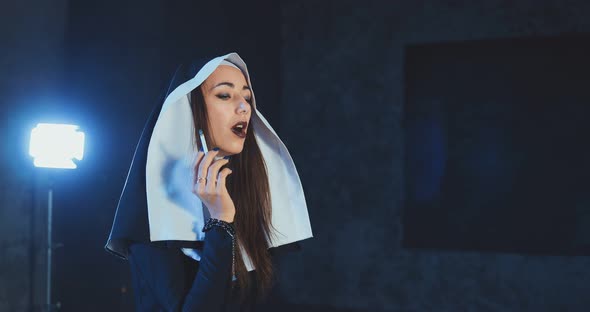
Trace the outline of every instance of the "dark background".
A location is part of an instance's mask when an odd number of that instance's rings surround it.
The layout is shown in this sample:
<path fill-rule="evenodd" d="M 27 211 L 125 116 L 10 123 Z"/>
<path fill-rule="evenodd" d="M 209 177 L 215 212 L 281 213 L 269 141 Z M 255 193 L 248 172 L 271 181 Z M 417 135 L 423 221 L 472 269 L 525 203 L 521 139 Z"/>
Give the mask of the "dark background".
<path fill-rule="evenodd" d="M 415 214 L 412 220 L 404 219 L 417 211 L 410 195 L 413 176 L 410 124 L 411 103 L 423 101 L 426 112 L 438 114 L 431 100 L 456 105 L 446 113 L 451 120 L 466 121 L 482 129 L 499 129 L 509 133 L 474 136 L 471 130 L 453 128 L 455 144 L 468 137 L 478 143 L 471 146 L 480 155 L 492 155 L 517 133 L 522 143 L 532 136 L 507 128 L 485 127 L 489 114 L 511 118 L 530 114 L 549 114 L 557 132 L 535 132 L 535 146 L 541 149 L 554 133 L 560 134 L 560 150 L 587 169 L 587 158 L 577 153 L 586 140 L 583 78 L 588 64 L 576 47 L 587 49 L 586 33 L 590 33 L 590 5 L 585 1 L 362 1 L 261 1 L 257 2 L 109 1 L 26 0 L 0 2 L 0 129 L 3 135 L 0 170 L 0 311 L 27 311 L 44 303 L 45 267 L 45 192 L 50 172 L 54 183 L 54 241 L 64 245 L 54 252 L 53 302 L 61 302 L 62 311 L 131 311 L 133 306 L 127 264 L 106 253 L 103 248 L 138 137 L 149 112 L 157 103 L 177 63 L 185 60 L 237 51 L 249 65 L 260 108 L 291 151 L 306 193 L 315 238 L 303 242 L 303 251 L 281 260 L 281 294 L 303 310 L 378 311 L 587 311 L 590 261 L 581 251 L 571 254 L 552 248 L 531 253 L 531 240 L 508 246 L 503 243 L 512 236 L 500 235 L 470 246 L 461 245 L 478 223 L 449 226 L 447 221 L 468 219 L 463 208 L 455 207 L 445 219 Z M 539 88 L 538 98 L 522 97 L 516 115 L 506 112 L 504 99 L 514 100 L 509 93 L 496 93 L 489 90 L 520 90 L 520 80 L 501 69 L 518 60 L 513 52 L 488 54 L 490 46 L 502 49 L 497 40 L 512 39 L 515 45 L 535 39 L 571 37 L 563 47 L 572 47 L 576 58 L 560 56 L 557 64 L 571 65 L 572 84 L 582 97 L 572 98 L 562 89 Z M 65 122 L 78 124 L 87 135 L 86 155 L 76 171 L 53 172 L 33 170 L 27 151 L 29 130 L 38 122 Z M 556 204 L 575 201 L 583 212 L 588 207 L 584 176 L 567 186 L 556 182 L 542 192 L 531 190 L 530 197 L 549 192 Z M 468 210 L 474 220 L 486 220 L 485 212 L 501 222 L 514 222 L 514 214 Z M 424 240 L 419 244 L 408 241 L 412 232 L 426 236 L 446 238 L 443 243 Z M 588 221 L 581 216 L 549 223 L 571 228 Z M 489 167 L 457 159 L 445 169 L 472 165 L 476 174 Z M 433 139 L 418 146 L 424 151 L 452 148 Z M 546 160 L 543 170 L 559 173 L 568 156 L 558 162 Z M 534 49 L 524 51 L 523 60 L 548 57 Z M 491 198 L 497 188 L 482 186 L 478 192 Z M 581 226 L 576 238 L 588 241 L 588 227 Z M 541 119 L 530 119 L 524 129 L 536 129 Z M 452 174 L 435 166 L 425 174 Z M 417 183 L 421 193 L 429 191 L 430 183 Z M 530 165 L 530 176 L 539 175 L 539 166 Z M 473 82 L 468 89 L 460 88 L 461 79 Z M 546 73 L 550 83 L 563 73 Z M 566 206 L 547 203 L 548 212 Z M 480 103 L 479 107 L 463 106 L 459 101 Z M 472 186 L 459 179 L 454 188 Z M 531 102 L 542 99 L 542 111 Z M 481 72 L 493 68 L 492 77 Z M 540 239 L 553 239 L 551 232 Z"/>
<path fill-rule="evenodd" d="M 407 188 L 404 221 L 404 246 L 513 252 L 554 255 L 589 255 L 590 239 L 585 232 L 590 207 L 586 190 L 590 176 L 590 149 L 585 142 L 585 134 L 590 133 L 590 91 L 586 83 L 590 80 L 590 35 L 444 43 L 409 47 L 406 51 L 406 105 L 405 109 Z"/>

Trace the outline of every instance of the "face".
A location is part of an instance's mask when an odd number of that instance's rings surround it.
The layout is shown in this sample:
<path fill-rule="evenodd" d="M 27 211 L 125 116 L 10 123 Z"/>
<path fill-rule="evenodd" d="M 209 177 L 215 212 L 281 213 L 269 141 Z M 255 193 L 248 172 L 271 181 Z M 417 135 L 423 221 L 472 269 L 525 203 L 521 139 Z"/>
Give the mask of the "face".
<path fill-rule="evenodd" d="M 201 87 L 207 110 L 210 127 L 209 131 L 211 139 L 213 140 L 211 148 L 216 147 L 220 149 L 218 156 L 234 155 L 241 152 L 243 148 L 250 121 L 251 113 L 252 92 L 243 74 L 239 69 L 225 65 L 221 65 L 204 81 Z"/>

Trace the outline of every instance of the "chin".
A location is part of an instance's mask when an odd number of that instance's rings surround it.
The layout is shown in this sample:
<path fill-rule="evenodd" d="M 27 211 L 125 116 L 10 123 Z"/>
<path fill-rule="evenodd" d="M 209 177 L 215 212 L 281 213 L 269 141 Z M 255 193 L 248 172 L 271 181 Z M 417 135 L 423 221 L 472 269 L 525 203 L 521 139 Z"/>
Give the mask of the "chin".
<path fill-rule="evenodd" d="M 225 146 L 220 148 L 224 153 L 226 155 L 233 155 L 240 154 L 243 150 L 243 144 L 233 144 L 229 146 Z"/>

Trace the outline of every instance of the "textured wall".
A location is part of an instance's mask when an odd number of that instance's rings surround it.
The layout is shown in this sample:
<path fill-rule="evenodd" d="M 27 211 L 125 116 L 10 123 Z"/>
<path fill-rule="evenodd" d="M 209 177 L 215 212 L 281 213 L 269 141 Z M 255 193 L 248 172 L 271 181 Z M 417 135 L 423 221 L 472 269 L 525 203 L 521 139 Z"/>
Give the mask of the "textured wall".
<path fill-rule="evenodd" d="M 17 311 L 25 309 L 29 304 L 29 300 L 35 295 L 31 293 L 31 276 L 29 275 L 33 259 L 30 252 L 31 236 L 31 217 L 31 188 L 3 180 L 0 189 L 0 197 L 2 204 L 0 211 L 0 235 L 1 239 L 0 244 L 0 311 Z"/>
<path fill-rule="evenodd" d="M 589 259 L 498 254 L 409 251 L 400 249 L 403 194 L 402 131 L 400 121 L 403 108 L 403 49 L 406 44 L 551 34 L 590 30 L 590 5 L 583 1 L 495 1 L 465 6 L 458 1 L 412 1 L 391 5 L 389 1 L 330 1 L 286 1 L 282 2 L 281 107 L 269 107 L 271 120 L 290 149 L 299 168 L 308 199 L 315 237 L 304 244 L 304 251 L 284 260 L 285 294 L 295 302 L 379 311 L 523 311 L 579 310 L 590 303 L 586 295 Z M 65 242 L 65 247 L 56 252 L 56 296 L 64 302 L 64 311 L 114 310 L 128 306 L 128 296 L 121 288 L 128 285 L 126 264 L 107 255 L 102 249 L 134 145 L 157 90 L 171 60 L 161 58 L 162 45 L 179 43 L 178 38 L 160 42 L 162 28 L 174 31 L 173 19 L 181 13 L 168 8 L 170 16 L 164 18 L 160 3 L 149 2 L 139 9 L 139 1 L 122 6 L 103 4 L 96 10 L 76 3 L 77 17 L 68 16 L 67 2 L 21 1 L 3 4 L 0 14 L 0 65 L 0 126 L 6 139 L 2 143 L 0 169 L 0 311 L 20 311 L 28 302 L 43 303 L 43 252 L 33 259 L 31 250 L 41 246 L 44 221 L 42 191 L 34 201 L 32 173 L 19 167 L 28 162 L 23 126 L 36 111 L 63 111 L 63 107 L 76 107 L 74 116 L 91 115 L 86 126 L 94 140 L 89 157 L 99 161 L 87 163 L 86 178 L 75 176 L 65 179 L 56 197 L 56 240 Z M 269 58 L 275 63 L 275 15 L 255 18 L 257 26 L 235 42 L 224 37 L 238 28 L 228 28 L 207 36 L 223 48 L 238 45 L 255 75 Z M 40 100 L 54 89 L 61 68 L 64 25 L 69 18 L 71 26 L 67 78 L 74 88 L 70 96 L 84 105 L 54 105 Z M 276 94 L 259 86 L 271 85 L 275 70 L 265 68 L 257 91 L 259 102 L 271 103 Z M 236 9 L 229 18 L 239 21 L 242 11 Z M 38 213 L 31 219 L 31 207 L 37 207 Z M 136 90 L 147 90 L 138 99 Z M 30 288 L 34 282 L 42 288 Z"/>
<path fill-rule="evenodd" d="M 0 11 L 0 122 L 1 137 L 0 148 L 0 311 L 24 311 L 32 305 L 37 307 L 45 302 L 45 217 L 44 195 L 36 192 L 41 186 L 31 170 L 31 162 L 28 156 L 28 132 L 34 124 L 34 111 L 45 104 L 45 100 L 54 92 L 55 82 L 61 77 L 63 62 L 63 44 L 67 11 L 67 0 L 48 1 L 27 0 L 23 1 L 3 1 Z"/>
<path fill-rule="evenodd" d="M 547 257 L 506 254 L 403 250 L 400 246 L 403 199 L 403 131 L 401 123 L 403 108 L 403 66 L 404 48 L 407 44 L 544 35 L 590 31 L 590 4 L 586 1 L 489 1 L 470 4 L 459 1 L 364 1 L 362 6 L 356 1 L 289 1 L 282 4 L 282 70 L 281 133 L 298 166 L 307 197 L 315 238 L 304 243 L 304 253 L 287 258 L 282 278 L 286 280 L 284 291 L 293 301 L 381 311 L 584 311 L 590 300 L 585 294 L 590 278 L 590 259 L 583 257 Z"/>

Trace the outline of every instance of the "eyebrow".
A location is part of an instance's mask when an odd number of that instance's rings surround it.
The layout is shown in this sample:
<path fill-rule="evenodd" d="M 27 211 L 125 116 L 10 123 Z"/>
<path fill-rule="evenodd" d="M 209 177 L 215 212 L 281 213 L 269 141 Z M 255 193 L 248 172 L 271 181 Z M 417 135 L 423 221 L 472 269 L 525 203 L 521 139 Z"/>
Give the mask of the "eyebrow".
<path fill-rule="evenodd" d="M 229 86 L 229 87 L 233 88 L 236 86 L 233 83 L 229 82 L 221 82 L 212 87 L 210 90 L 214 90 L 213 89 L 223 85 Z M 242 89 L 245 90 L 251 90 L 250 86 L 244 85 Z"/>

